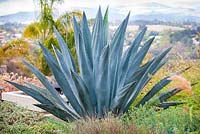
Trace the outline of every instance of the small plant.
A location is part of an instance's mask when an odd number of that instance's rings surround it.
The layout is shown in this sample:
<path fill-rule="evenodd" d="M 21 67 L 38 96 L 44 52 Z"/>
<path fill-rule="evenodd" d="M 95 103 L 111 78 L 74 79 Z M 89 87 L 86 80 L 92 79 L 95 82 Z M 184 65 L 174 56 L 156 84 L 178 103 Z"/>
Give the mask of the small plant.
<path fill-rule="evenodd" d="M 73 121 L 78 119 L 90 117 L 93 118 L 103 118 L 110 112 L 116 115 L 120 115 L 126 112 L 136 98 L 145 86 L 151 79 L 152 77 L 167 61 L 165 57 L 171 48 L 166 49 L 166 50 L 148 61 L 144 65 L 142 62 L 146 55 L 155 37 L 151 38 L 142 45 L 140 45 L 147 29 L 146 27 L 140 32 L 127 50 L 123 54 L 123 46 L 127 24 L 128 24 L 129 14 L 128 15 L 118 28 L 110 41 L 109 39 L 108 26 L 108 8 L 103 19 L 101 9 L 99 9 L 95 21 L 92 32 L 90 32 L 85 14 L 84 12 L 80 27 L 75 18 L 73 18 L 76 49 L 79 64 L 79 68 L 77 69 L 67 46 L 59 32 L 54 28 L 59 44 L 60 50 L 52 46 L 56 57 L 56 59 L 49 50 L 39 43 L 43 51 L 44 56 L 50 69 L 56 80 L 69 102 L 69 104 L 65 102 L 52 86 L 48 80 L 37 68 L 25 61 L 23 61 L 32 72 L 34 73 L 44 86 L 44 88 L 39 87 L 29 83 L 25 86 L 12 82 L 8 82 L 40 102 L 42 104 L 34 104 L 37 106 L 66 121 Z M 147 94 L 136 106 L 143 105 L 147 103 L 151 98 L 165 86 L 170 83 L 169 77 L 166 77 L 155 85 Z M 155 105 L 166 108 L 172 105 L 182 104 L 177 102 L 166 102 L 167 98 Z M 172 93 L 168 98 L 172 96 Z"/>
<path fill-rule="evenodd" d="M 178 107 L 169 107 L 171 108 L 165 110 L 161 109 L 155 109 L 154 107 L 142 106 L 144 107 L 134 108 L 130 108 L 128 112 L 122 116 L 122 120 L 123 120 L 125 124 L 134 124 L 139 128 L 143 128 L 155 130 L 155 133 L 158 134 L 184 134 L 192 132 L 195 133 L 199 133 L 197 132 L 200 128 L 199 121 L 199 114 L 194 114 L 194 111 L 190 110 L 189 112 L 186 108 Z"/>

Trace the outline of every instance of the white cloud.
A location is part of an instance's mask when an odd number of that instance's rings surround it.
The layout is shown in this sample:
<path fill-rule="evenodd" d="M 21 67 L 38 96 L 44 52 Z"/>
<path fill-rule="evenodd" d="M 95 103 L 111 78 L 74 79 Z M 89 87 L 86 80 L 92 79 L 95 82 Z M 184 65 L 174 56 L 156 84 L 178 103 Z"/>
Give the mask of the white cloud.
<path fill-rule="evenodd" d="M 147 8 L 147 6 L 143 6 L 143 4 L 146 4 L 154 2 L 168 6 L 175 8 L 181 7 L 184 8 L 196 8 L 199 6 L 200 8 L 200 0 L 63 0 L 66 1 L 57 8 L 60 12 L 72 9 L 76 9 L 76 7 L 83 8 L 98 8 L 99 5 L 104 8 L 108 6 L 111 7 L 119 9 L 119 11 L 123 12 L 127 12 L 127 10 L 132 10 L 132 12 L 136 12 L 139 11 L 144 13 L 145 12 L 149 11 L 150 8 Z M 22 11 L 34 11 L 35 8 L 33 0 L 0 0 L 0 15 L 2 15 L 14 13 Z M 157 9 L 155 10 L 159 10 L 161 9 Z"/>
<path fill-rule="evenodd" d="M 122 6 L 126 6 L 135 5 L 147 3 L 154 2 L 171 6 L 192 6 L 199 3 L 200 1 L 198 0 L 166 0 L 168 1 L 164 0 L 65 0 L 65 5 L 69 7 L 98 7 L 98 5 L 105 6 L 109 5 L 109 6 L 113 7 Z"/>
<path fill-rule="evenodd" d="M 25 11 L 34 11 L 34 7 L 33 0 L 8 0 L 4 2 L 1 2 L 0 5 L 0 15 L 12 14 L 13 13 Z"/>

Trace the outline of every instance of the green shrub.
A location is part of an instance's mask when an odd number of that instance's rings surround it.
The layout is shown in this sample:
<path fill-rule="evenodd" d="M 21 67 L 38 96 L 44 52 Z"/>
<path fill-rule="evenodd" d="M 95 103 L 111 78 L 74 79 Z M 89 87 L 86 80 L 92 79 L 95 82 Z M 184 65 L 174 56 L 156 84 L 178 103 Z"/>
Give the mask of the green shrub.
<path fill-rule="evenodd" d="M 16 105 L 16 104 L 5 101 L 4 102 L 0 102 L 0 133 L 3 134 L 66 134 L 70 133 L 72 124 L 68 124 L 62 121 L 53 119 L 48 117 L 44 118 L 42 113 L 41 113 L 30 111 L 21 107 L 17 106 Z"/>
<path fill-rule="evenodd" d="M 187 111 L 189 110 L 179 107 L 169 107 L 171 108 L 165 110 L 152 108 L 148 107 L 141 107 L 137 109 L 135 108 L 130 109 L 127 114 L 125 114 L 122 118 L 124 122 L 130 124 L 134 124 L 138 127 L 144 127 L 148 129 L 151 129 L 155 130 L 156 133 L 161 134 L 182 134 L 192 132 L 198 132 L 196 131 L 200 130 L 200 114 L 196 114 L 191 110 Z"/>

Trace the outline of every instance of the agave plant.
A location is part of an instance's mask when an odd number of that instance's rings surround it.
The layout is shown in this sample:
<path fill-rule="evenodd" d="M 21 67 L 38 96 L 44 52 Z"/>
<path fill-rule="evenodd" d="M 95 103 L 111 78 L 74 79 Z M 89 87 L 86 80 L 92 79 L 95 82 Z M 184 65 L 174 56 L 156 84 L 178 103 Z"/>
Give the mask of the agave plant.
<path fill-rule="evenodd" d="M 29 69 L 34 73 L 44 86 L 46 88 L 42 88 L 28 82 L 26 87 L 13 82 L 8 82 L 40 102 L 42 104 L 34 104 L 37 106 L 45 110 L 63 120 L 68 121 L 73 121 L 82 118 L 90 117 L 95 118 L 103 118 L 109 112 L 118 115 L 125 113 L 145 86 L 150 80 L 152 75 L 154 75 L 167 61 L 166 56 L 171 48 L 167 49 L 144 64 L 142 62 L 150 47 L 154 39 L 154 36 L 141 45 L 142 40 L 147 29 L 146 26 L 137 36 L 128 49 L 124 50 L 123 44 L 124 44 L 126 28 L 128 23 L 129 15 L 124 19 L 120 26 L 119 26 L 110 41 L 108 30 L 108 8 L 103 18 L 99 8 L 92 31 L 90 32 L 85 13 L 83 13 L 83 17 L 80 25 L 73 17 L 73 23 L 75 38 L 76 50 L 79 64 L 78 68 L 75 66 L 74 61 L 64 40 L 56 29 L 54 27 L 54 30 L 58 40 L 60 49 L 53 47 L 55 55 L 55 57 L 51 54 L 49 50 L 39 43 L 40 47 L 42 48 L 45 59 L 55 78 L 67 99 L 69 103 L 64 100 L 52 86 L 46 77 L 36 68 L 34 66 L 23 60 Z M 170 83 L 170 80 L 166 77 L 155 85 L 147 94 L 136 106 L 147 104 L 149 100 L 165 86 Z M 157 106 L 166 107 L 179 104 L 178 102 L 166 102 L 166 98 L 158 103 Z"/>

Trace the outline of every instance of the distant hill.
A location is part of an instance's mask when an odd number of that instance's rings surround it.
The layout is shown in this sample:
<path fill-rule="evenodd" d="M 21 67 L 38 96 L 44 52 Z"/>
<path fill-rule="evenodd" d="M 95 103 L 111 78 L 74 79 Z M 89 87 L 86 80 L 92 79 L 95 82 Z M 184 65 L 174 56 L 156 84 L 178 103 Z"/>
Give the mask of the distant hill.
<path fill-rule="evenodd" d="M 151 3 L 143 4 L 142 7 L 147 9 L 150 10 L 146 13 L 140 13 L 132 11 L 131 13 L 130 20 L 131 21 L 141 20 L 148 21 L 152 21 L 157 20 L 163 22 L 200 22 L 200 16 L 197 16 L 196 12 L 198 11 L 196 10 L 200 11 L 199 9 L 178 8 L 175 8 L 163 5 L 158 3 L 153 2 Z M 129 11 L 123 11 L 122 13 L 119 6 L 118 8 L 109 8 L 109 20 L 112 21 L 121 20 L 125 18 Z M 96 15 L 98 9 L 92 8 L 86 8 L 76 7 L 73 9 L 78 9 L 83 10 L 85 11 L 88 18 L 94 18 Z M 125 8 L 123 7 L 121 7 L 121 8 Z M 105 10 L 106 9 L 102 10 L 105 11 Z"/>
<path fill-rule="evenodd" d="M 181 9 L 177 10 L 176 10 L 167 6 L 155 3 L 150 3 L 142 6 L 149 7 L 150 10 L 151 8 L 150 12 L 146 13 L 134 14 L 134 12 L 131 13 L 130 20 L 131 21 L 143 20 L 144 21 L 153 21 L 155 20 L 163 22 L 200 22 L 200 16 L 195 16 L 196 9 L 194 13 L 192 9 L 179 8 Z M 9 22 L 14 23 L 12 22 L 24 23 L 26 24 L 32 22 L 36 19 L 38 15 L 36 13 L 32 12 L 18 12 L 20 13 L 10 14 L 11 15 L 0 16 L 0 24 L 3 23 Z M 128 13 L 128 10 L 127 12 L 125 11 L 122 13 L 119 9 L 115 8 L 109 8 L 109 19 L 111 22 L 120 21 L 118 20 L 122 21 L 125 18 Z M 73 9 L 78 9 L 86 12 L 88 18 L 95 18 L 96 14 L 98 9 L 94 8 L 85 8 L 77 7 Z M 165 10 L 161 12 L 160 10 L 158 11 L 155 10 L 153 11 L 153 7 L 157 9 L 163 9 Z M 105 10 L 106 9 L 102 10 L 105 11 Z"/>
<path fill-rule="evenodd" d="M 133 20 L 139 20 L 152 21 L 156 20 L 164 22 L 200 22 L 200 17 L 188 15 L 176 13 L 168 13 L 164 14 L 156 13 L 150 13 L 146 14 L 141 14 L 132 16 L 131 19 L 131 20 L 135 21 Z"/>
<path fill-rule="evenodd" d="M 36 18 L 36 14 L 35 16 L 34 12 L 17 12 L 19 13 L 12 14 L 1 16 L 0 17 L 0 22 L 2 23 L 13 22 L 24 23 L 28 23 L 33 22 Z"/>

